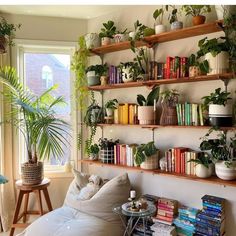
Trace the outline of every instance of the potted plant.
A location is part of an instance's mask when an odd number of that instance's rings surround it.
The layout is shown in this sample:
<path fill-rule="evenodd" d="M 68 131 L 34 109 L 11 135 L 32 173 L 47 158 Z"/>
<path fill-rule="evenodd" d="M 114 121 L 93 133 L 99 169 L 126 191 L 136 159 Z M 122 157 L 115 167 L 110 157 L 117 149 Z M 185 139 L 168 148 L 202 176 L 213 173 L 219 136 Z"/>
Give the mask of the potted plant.
<path fill-rule="evenodd" d="M 138 75 L 140 70 L 137 62 L 130 61 L 132 62 L 124 62 L 126 63 L 121 62 L 118 67 L 119 67 L 120 71 L 121 71 L 122 81 L 125 83 L 136 81 Z"/>
<path fill-rule="evenodd" d="M 202 99 L 204 100 L 203 104 L 205 108 L 209 107 L 209 120 L 211 125 L 220 127 L 223 126 L 232 126 L 232 104 L 228 104 L 228 100 L 232 99 L 229 97 L 230 93 L 225 91 L 221 91 L 221 87 L 214 90 L 216 91 L 207 96 L 204 96 Z"/>
<path fill-rule="evenodd" d="M 139 124 L 154 124 L 156 121 L 156 104 L 159 98 L 159 94 L 160 88 L 157 86 L 152 89 L 152 91 L 148 94 L 147 98 L 140 94 L 137 95 L 138 110 L 138 116 Z"/>
<path fill-rule="evenodd" d="M 176 108 L 176 104 L 178 103 L 178 98 L 180 94 L 179 93 L 176 89 L 171 89 L 173 90 L 168 90 L 161 92 L 160 97 L 161 97 L 162 111 L 160 119 L 160 125 L 177 125 L 178 123 Z"/>
<path fill-rule="evenodd" d="M 84 36 L 85 38 L 86 45 L 87 49 L 91 49 L 94 48 L 99 47 L 101 43 L 99 35 L 96 33 L 89 33 Z"/>
<path fill-rule="evenodd" d="M 171 10 L 172 9 L 171 13 L 169 15 L 168 19 L 171 25 L 171 30 L 173 30 L 182 29 L 183 27 L 183 22 L 179 21 L 178 20 L 178 15 L 177 17 L 178 11 L 175 6 L 176 5 L 167 5 L 166 8 L 167 12 L 170 6 Z"/>
<path fill-rule="evenodd" d="M 204 151 L 210 151 L 211 157 L 213 161 L 215 164 L 215 168 L 216 174 L 220 179 L 227 180 L 231 180 L 236 179 L 236 163 L 235 159 L 236 141 L 236 134 L 228 139 L 226 133 L 222 131 L 211 128 L 206 135 L 202 138 L 203 140 L 200 145 L 201 150 Z M 218 132 L 217 133 L 217 138 L 211 139 L 209 138 L 210 134 L 214 131 Z"/>
<path fill-rule="evenodd" d="M 104 28 L 101 28 L 101 32 L 99 34 L 100 39 L 101 37 L 101 42 L 102 46 L 109 45 L 111 43 L 111 39 L 113 39 L 113 37 L 116 31 L 116 28 L 113 21 L 108 21 L 107 23 L 103 23 Z"/>
<path fill-rule="evenodd" d="M 99 146 L 96 144 L 94 144 L 90 146 L 90 160 L 98 160 L 99 154 Z"/>
<path fill-rule="evenodd" d="M 128 39 L 127 34 L 127 28 L 123 31 L 116 31 L 114 35 L 114 39 L 115 43 L 118 43 L 126 41 Z"/>
<path fill-rule="evenodd" d="M 138 20 L 134 23 L 134 31 L 131 31 L 129 34 L 129 38 L 131 45 L 131 49 L 134 48 L 135 48 L 135 41 L 138 41 L 144 37 L 144 30 L 148 27 L 144 25 Z"/>
<path fill-rule="evenodd" d="M 134 156 L 136 165 L 141 167 L 143 169 L 156 169 L 158 168 L 159 160 L 159 151 L 156 147 L 153 141 L 148 143 L 139 145 L 136 149 L 135 154 Z"/>
<path fill-rule="evenodd" d="M 86 68 L 86 74 L 88 82 L 88 85 L 91 86 L 99 85 L 101 82 L 101 76 L 107 76 L 108 68 L 107 64 L 106 63 L 102 65 L 98 64 L 94 65 L 92 65 Z"/>
<path fill-rule="evenodd" d="M 209 66 L 209 71 L 208 75 L 212 74 L 216 74 L 225 73 L 228 71 L 229 67 L 229 52 L 228 54 L 229 49 L 229 45 L 227 41 L 226 41 L 224 37 L 210 39 L 208 40 L 207 37 L 204 38 L 198 42 L 199 50 L 197 53 L 197 57 L 199 58 L 205 55 L 205 59 L 208 60 Z"/>
<path fill-rule="evenodd" d="M 200 152 L 197 157 L 196 159 L 192 159 L 188 162 L 194 162 L 196 165 L 196 176 L 200 178 L 208 178 L 213 175 L 214 169 L 214 165 L 208 153 L 204 152 Z"/>
<path fill-rule="evenodd" d="M 153 18 L 154 18 L 156 23 L 155 26 L 155 34 L 159 34 L 165 32 L 166 32 L 166 27 L 167 26 L 163 25 L 163 18 L 165 9 L 167 10 L 165 6 L 164 8 L 163 4 L 162 7 L 160 9 L 156 9 L 153 14 Z"/>
<path fill-rule="evenodd" d="M 69 127 L 67 123 L 61 119 L 55 116 L 55 110 L 58 105 L 65 104 L 64 99 L 61 97 L 54 98 L 50 93 L 56 86 L 49 89 L 40 96 L 35 96 L 29 89 L 25 88 L 19 81 L 14 68 L 8 67 L 0 68 L 0 83 L 6 86 L 7 88 L 4 93 L 4 97 L 11 106 L 12 110 L 9 115 L 9 119 L 6 119 L 6 122 L 11 122 L 16 128 L 16 129 L 22 133 L 25 140 L 27 151 L 28 161 L 22 164 L 21 165 L 22 180 L 23 184 L 28 185 L 40 184 L 43 179 L 43 162 L 38 161 L 48 159 L 51 157 L 60 158 L 64 153 L 64 146 L 68 144 Z"/>
<path fill-rule="evenodd" d="M 13 39 L 15 35 L 16 30 L 20 28 L 21 26 L 21 24 L 16 24 L 18 25 L 13 24 L 9 24 L 4 17 L 0 16 L 1 17 L 0 26 L 0 53 L 6 53 L 6 47 L 7 45 L 12 46 L 14 45 L 13 40 Z"/>
<path fill-rule="evenodd" d="M 117 109 L 118 102 L 117 99 L 113 99 L 108 101 L 107 101 L 105 105 L 106 113 L 108 117 L 113 117 L 114 115 L 114 110 Z"/>
<path fill-rule="evenodd" d="M 201 61 L 200 63 L 200 61 L 195 54 L 191 54 L 189 58 L 188 57 L 188 62 L 187 62 L 189 70 L 189 77 L 194 77 L 199 76 L 203 74 L 207 74 L 209 71 L 209 64 L 207 60 Z"/>
<path fill-rule="evenodd" d="M 191 15 L 192 17 L 192 22 L 194 26 L 198 25 L 203 24 L 205 23 L 206 17 L 203 15 L 211 12 L 211 8 L 210 5 L 183 5 L 181 9 L 185 14 L 185 16 Z"/>

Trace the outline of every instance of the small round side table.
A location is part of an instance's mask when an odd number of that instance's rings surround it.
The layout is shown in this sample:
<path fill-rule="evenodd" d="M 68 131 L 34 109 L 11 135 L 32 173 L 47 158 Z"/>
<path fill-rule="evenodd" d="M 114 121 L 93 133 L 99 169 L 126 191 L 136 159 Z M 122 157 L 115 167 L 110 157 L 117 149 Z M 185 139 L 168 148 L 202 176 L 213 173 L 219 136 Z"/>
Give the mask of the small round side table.
<path fill-rule="evenodd" d="M 10 232 L 10 236 L 14 235 L 15 228 L 23 228 L 27 227 L 30 223 L 26 223 L 26 219 L 27 215 L 42 215 L 46 213 L 48 213 L 44 211 L 43 210 L 41 194 L 41 190 L 43 192 L 44 196 L 48 209 L 48 211 L 52 211 L 53 210 L 47 188 L 50 184 L 50 180 L 46 178 L 44 178 L 44 180 L 40 183 L 42 184 L 27 186 L 29 185 L 23 185 L 21 180 L 16 181 L 16 188 L 20 190 L 19 191 L 15 210 L 13 221 Z M 36 198 L 37 203 L 38 201 L 39 211 L 28 211 L 28 206 L 29 196 L 31 192 L 35 193 L 36 197 Z M 19 215 L 19 214 L 21 207 L 22 202 L 24 197 L 25 197 L 23 212 Z M 18 223 L 18 222 L 22 217 L 23 219 L 23 223 Z"/>

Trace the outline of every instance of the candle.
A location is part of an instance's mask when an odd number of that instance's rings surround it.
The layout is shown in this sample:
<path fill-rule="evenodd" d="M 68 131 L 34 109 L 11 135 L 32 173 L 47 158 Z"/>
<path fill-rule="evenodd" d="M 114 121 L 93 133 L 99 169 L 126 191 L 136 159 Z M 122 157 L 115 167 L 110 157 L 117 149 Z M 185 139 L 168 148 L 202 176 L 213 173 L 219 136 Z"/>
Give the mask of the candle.
<path fill-rule="evenodd" d="M 135 190 L 131 190 L 130 193 L 130 198 L 133 199 L 136 197 L 136 191 Z"/>

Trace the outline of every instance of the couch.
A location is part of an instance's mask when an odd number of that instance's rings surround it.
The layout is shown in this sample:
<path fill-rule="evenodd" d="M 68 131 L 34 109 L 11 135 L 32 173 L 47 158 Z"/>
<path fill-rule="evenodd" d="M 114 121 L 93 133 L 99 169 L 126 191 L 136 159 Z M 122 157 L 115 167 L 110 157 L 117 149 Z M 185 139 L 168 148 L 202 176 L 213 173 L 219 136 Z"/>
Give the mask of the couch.
<path fill-rule="evenodd" d="M 130 183 L 127 173 L 114 178 L 103 185 L 94 196 L 87 200 L 80 201 L 77 197 L 80 191 L 88 182 L 88 176 L 78 172 L 76 177 L 72 182 L 68 190 L 63 206 L 44 215 L 36 220 L 21 233 L 17 236 L 94 236 L 118 236 L 123 235 L 123 230 L 120 217 L 113 213 L 112 208 L 116 205 L 120 205 L 128 200 L 130 188 Z"/>

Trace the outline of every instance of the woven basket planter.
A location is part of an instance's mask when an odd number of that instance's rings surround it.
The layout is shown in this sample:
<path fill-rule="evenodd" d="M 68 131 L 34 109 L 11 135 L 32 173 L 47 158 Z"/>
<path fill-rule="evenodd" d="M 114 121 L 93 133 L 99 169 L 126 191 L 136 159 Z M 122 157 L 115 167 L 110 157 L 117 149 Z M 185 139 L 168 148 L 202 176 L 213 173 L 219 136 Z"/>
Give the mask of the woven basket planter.
<path fill-rule="evenodd" d="M 140 167 L 143 169 L 150 169 L 150 170 L 154 169 L 158 169 L 159 163 L 159 150 L 157 153 L 151 156 L 146 158 L 146 160 L 142 163 L 141 163 Z"/>
<path fill-rule="evenodd" d="M 36 185 L 41 183 L 43 179 L 43 162 L 39 162 L 35 163 L 25 163 L 21 164 L 21 172 L 22 184 L 25 185 Z"/>
<path fill-rule="evenodd" d="M 110 147 L 112 148 L 101 149 L 100 152 L 100 158 L 103 163 L 108 163 L 110 164 L 114 163 L 114 147 Z"/>

